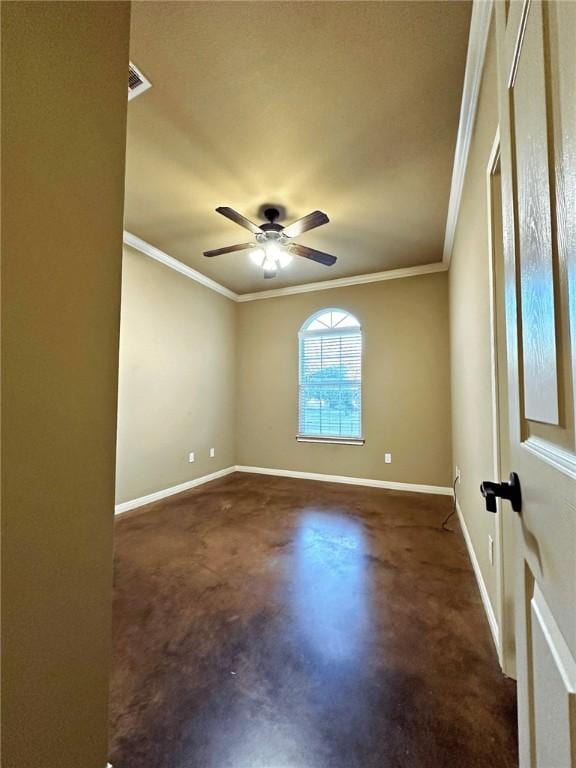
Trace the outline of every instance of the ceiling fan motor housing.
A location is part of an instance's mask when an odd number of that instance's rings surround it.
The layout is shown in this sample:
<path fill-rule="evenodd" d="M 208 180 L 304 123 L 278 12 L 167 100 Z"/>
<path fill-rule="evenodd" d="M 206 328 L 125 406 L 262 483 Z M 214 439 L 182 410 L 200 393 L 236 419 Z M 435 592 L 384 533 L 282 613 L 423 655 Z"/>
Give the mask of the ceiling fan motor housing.
<path fill-rule="evenodd" d="M 267 202 L 259 206 L 257 215 L 259 219 L 264 219 L 269 222 L 273 223 L 286 218 L 286 211 L 284 206 L 274 203 Z"/>
<path fill-rule="evenodd" d="M 263 233 L 256 235 L 256 240 L 258 243 L 262 243 L 274 241 L 280 244 L 288 243 L 288 238 L 282 234 L 282 228 L 276 229 L 268 229 L 266 225 L 262 225 Z M 276 227 L 278 225 L 271 225 Z"/>
<path fill-rule="evenodd" d="M 267 222 L 260 225 L 260 228 L 265 232 L 280 232 L 283 230 L 283 226 L 275 222 L 280 218 L 281 213 L 280 213 L 279 209 L 272 207 L 267 207 L 263 212 L 264 217 L 267 219 Z"/>
<path fill-rule="evenodd" d="M 281 233 L 284 228 L 280 225 L 275 223 L 265 223 L 260 226 L 263 232 L 268 233 Z"/>
<path fill-rule="evenodd" d="M 269 222 L 273 223 L 280 218 L 280 212 L 278 208 L 273 207 L 269 207 L 264 210 L 264 216 Z"/>

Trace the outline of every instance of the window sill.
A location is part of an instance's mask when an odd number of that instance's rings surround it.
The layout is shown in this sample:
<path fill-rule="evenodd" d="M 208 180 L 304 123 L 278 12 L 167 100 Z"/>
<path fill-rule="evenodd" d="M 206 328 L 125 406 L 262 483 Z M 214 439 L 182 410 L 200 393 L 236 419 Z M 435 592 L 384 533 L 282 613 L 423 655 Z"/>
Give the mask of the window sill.
<path fill-rule="evenodd" d="M 299 442 L 313 443 L 332 444 L 348 445 L 361 446 L 365 444 L 365 440 L 361 438 L 330 437 L 325 436 L 319 437 L 301 435 L 297 435 L 295 439 Z"/>

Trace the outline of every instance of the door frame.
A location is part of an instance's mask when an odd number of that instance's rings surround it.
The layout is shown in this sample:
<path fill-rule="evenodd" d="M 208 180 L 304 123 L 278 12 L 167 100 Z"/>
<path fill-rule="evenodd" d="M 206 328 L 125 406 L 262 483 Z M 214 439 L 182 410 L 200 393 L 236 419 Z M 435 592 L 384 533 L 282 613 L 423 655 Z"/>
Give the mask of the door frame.
<path fill-rule="evenodd" d="M 491 380 L 493 469 L 492 473 L 495 480 L 502 480 L 502 470 L 501 429 L 508 430 L 508 424 L 501 424 L 501 408 L 499 392 L 499 376 L 508 373 L 499 371 L 498 354 L 498 342 L 506 344 L 506 339 L 498 339 L 497 316 L 496 269 L 496 260 L 499 256 L 495 239 L 503 234 L 497 231 L 494 192 L 495 179 L 500 177 L 500 128 L 498 124 L 491 147 L 485 172 L 487 204 L 489 297 Z M 500 664 L 504 674 L 515 679 L 515 659 L 508 650 L 512 646 L 515 633 L 514 621 L 510 621 L 505 602 L 506 590 L 505 557 L 510 549 L 503 523 L 504 506 L 499 498 L 495 530 L 495 551 L 497 599 L 496 613 L 498 626 L 497 639 L 497 650 Z M 503 242 L 500 255 L 503 259 Z"/>

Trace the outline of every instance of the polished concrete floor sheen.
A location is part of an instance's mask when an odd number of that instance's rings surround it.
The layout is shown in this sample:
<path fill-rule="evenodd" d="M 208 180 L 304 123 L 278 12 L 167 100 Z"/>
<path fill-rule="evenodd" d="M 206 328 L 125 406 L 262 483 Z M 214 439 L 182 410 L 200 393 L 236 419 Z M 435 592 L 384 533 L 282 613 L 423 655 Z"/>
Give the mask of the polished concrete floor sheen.
<path fill-rule="evenodd" d="M 112 682 L 110 759 L 115 768 L 509 768 L 517 765 L 514 684 L 501 675 L 461 534 L 441 532 L 440 523 L 450 506 L 448 498 L 301 480 L 237 474 L 121 516 L 116 523 L 114 629 L 115 654 Z"/>

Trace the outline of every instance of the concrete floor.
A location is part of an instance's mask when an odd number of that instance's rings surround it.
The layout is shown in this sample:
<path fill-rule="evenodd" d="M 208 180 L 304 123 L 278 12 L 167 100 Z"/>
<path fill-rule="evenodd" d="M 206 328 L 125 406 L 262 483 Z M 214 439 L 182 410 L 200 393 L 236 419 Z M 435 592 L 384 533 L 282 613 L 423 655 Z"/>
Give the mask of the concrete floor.
<path fill-rule="evenodd" d="M 440 523 L 450 507 L 449 498 L 325 483 L 242 474 L 237 474 L 118 517 L 116 526 L 114 629 L 110 759 L 115 768 L 502 768 L 517 766 L 515 685 L 501 674 L 461 533 L 441 532 Z"/>

